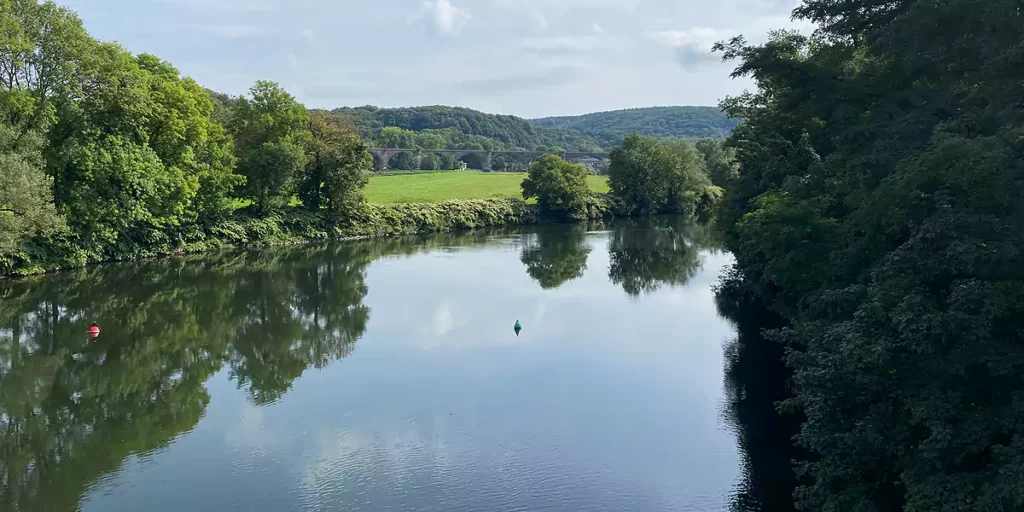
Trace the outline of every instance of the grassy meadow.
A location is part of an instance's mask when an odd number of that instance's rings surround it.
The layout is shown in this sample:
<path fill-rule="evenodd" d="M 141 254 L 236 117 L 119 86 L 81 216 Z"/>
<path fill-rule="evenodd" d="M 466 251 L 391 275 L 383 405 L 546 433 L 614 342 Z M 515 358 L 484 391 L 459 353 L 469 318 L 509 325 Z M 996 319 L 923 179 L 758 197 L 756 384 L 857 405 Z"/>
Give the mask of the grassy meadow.
<path fill-rule="evenodd" d="M 368 202 L 377 204 L 436 203 L 454 199 L 521 198 L 521 183 L 527 177 L 525 173 L 461 171 L 371 177 L 370 181 L 364 192 Z M 590 175 L 587 181 L 594 192 L 605 193 L 609 191 L 607 176 L 598 176 Z"/>

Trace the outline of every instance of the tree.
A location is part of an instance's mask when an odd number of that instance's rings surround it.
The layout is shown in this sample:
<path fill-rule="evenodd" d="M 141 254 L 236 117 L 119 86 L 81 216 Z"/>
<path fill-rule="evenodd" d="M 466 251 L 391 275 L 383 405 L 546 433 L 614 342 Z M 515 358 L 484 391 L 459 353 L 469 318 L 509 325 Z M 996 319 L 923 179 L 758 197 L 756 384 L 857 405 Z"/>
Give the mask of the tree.
<path fill-rule="evenodd" d="M 45 130 L 52 123 L 55 110 L 62 105 L 79 98 L 84 75 L 92 66 L 90 59 L 95 44 L 73 11 L 50 2 L 39 3 L 35 0 L 0 0 L 0 107 L 10 125 L 19 127 L 23 130 Z"/>
<path fill-rule="evenodd" d="M 414 132 L 396 127 L 390 126 L 382 129 L 376 140 L 375 145 L 381 148 L 415 148 L 414 142 L 416 135 Z"/>
<path fill-rule="evenodd" d="M 730 184 L 721 219 L 740 274 L 791 326 L 772 335 L 786 344 L 797 396 L 790 405 L 801 406 L 808 419 L 801 427 L 798 441 L 812 452 L 799 468 L 806 481 L 796 495 L 805 510 L 922 510 L 951 511 L 1020 510 L 1024 503 L 1016 478 L 1024 469 L 1020 421 L 1024 395 L 992 390 L 1017 389 L 1024 369 L 1024 282 L 1018 248 L 1024 245 L 1024 164 L 1021 134 L 1024 116 L 1019 46 L 1024 20 L 1015 0 L 921 2 L 908 0 L 894 2 L 806 0 L 794 15 L 820 25 L 813 38 L 790 32 L 773 32 L 765 44 L 750 45 L 740 36 L 718 46 L 726 58 L 738 60 L 734 75 L 755 78 L 758 90 L 723 102 L 730 114 L 744 119 L 727 143 L 736 150 L 741 172 Z"/>
<path fill-rule="evenodd" d="M 307 159 L 306 150 L 310 136 L 309 127 L 309 115 L 306 109 L 276 83 L 268 81 L 258 81 L 250 90 L 251 98 L 241 98 L 235 103 L 230 130 L 235 137 L 236 153 L 239 160 L 238 169 L 247 180 L 241 190 L 242 196 L 251 199 L 256 212 L 265 213 L 272 209 L 286 206 L 291 198 Z"/>
<path fill-rule="evenodd" d="M 442 158 L 438 154 L 432 153 L 424 153 L 421 160 L 419 170 L 432 171 L 440 170 L 442 167 Z"/>
<path fill-rule="evenodd" d="M 527 199 L 536 198 L 540 207 L 546 211 L 568 218 L 578 218 L 586 207 L 586 200 L 590 193 L 587 182 L 587 171 L 585 166 L 568 162 L 558 156 L 549 154 L 543 156 L 530 166 L 527 177 L 522 184 L 523 197 Z"/>
<path fill-rule="evenodd" d="M 212 106 L 205 92 L 191 79 L 181 78 L 175 68 L 149 55 L 133 56 L 115 44 L 99 44 L 89 58 L 94 66 L 84 77 L 81 99 L 58 106 L 56 124 L 49 130 L 48 167 L 54 178 L 54 199 L 87 247 L 124 241 L 147 244 L 168 239 L 176 228 L 223 214 L 231 208 L 227 191 L 241 180 L 234 173 L 229 139 L 210 118 Z"/>
<path fill-rule="evenodd" d="M 305 207 L 315 211 L 325 206 L 332 219 L 337 221 L 354 213 L 363 203 L 362 189 L 368 182 L 367 172 L 372 168 L 372 159 L 367 152 L 368 147 L 361 140 L 353 128 L 341 119 L 323 110 L 311 112 L 309 128 L 310 133 L 307 164 L 301 187 L 300 196 Z"/>
<path fill-rule="evenodd" d="M 696 149 L 702 154 L 708 175 L 713 185 L 724 189 L 728 188 L 731 181 L 738 177 L 738 165 L 736 161 L 736 154 L 734 149 L 726 146 L 720 141 L 716 139 L 703 139 L 696 144 Z"/>
<path fill-rule="evenodd" d="M 610 152 L 609 183 L 613 195 L 619 198 L 631 210 L 642 215 L 662 213 L 677 213 L 694 214 L 699 200 L 711 183 L 696 164 L 702 165 L 698 155 L 691 155 L 685 162 L 669 147 L 652 137 L 633 134 L 626 137 L 624 144 Z"/>
<path fill-rule="evenodd" d="M 43 139 L 35 132 L 24 133 L 0 120 L 0 266 L 5 266 L 2 262 L 19 249 L 25 240 L 33 236 L 46 235 L 62 230 L 65 226 L 63 218 L 58 214 L 52 200 L 51 189 L 52 180 L 45 174 L 42 151 Z"/>
<path fill-rule="evenodd" d="M 668 202 L 668 210 L 678 212 L 688 212 L 691 207 L 695 211 L 710 210 L 710 203 L 716 202 L 720 194 L 711 190 L 712 186 L 704 159 L 692 142 L 686 139 L 670 138 L 663 142 L 679 159 L 679 166 L 673 179 L 674 183 L 670 191 Z M 697 206 L 691 206 L 695 199 Z"/>

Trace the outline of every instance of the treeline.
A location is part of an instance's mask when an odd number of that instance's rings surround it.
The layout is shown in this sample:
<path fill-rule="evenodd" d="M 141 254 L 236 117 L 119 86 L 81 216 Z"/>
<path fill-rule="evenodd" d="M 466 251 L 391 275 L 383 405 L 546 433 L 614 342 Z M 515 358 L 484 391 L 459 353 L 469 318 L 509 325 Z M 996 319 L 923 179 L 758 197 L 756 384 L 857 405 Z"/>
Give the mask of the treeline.
<path fill-rule="evenodd" d="M 1024 54 L 1021 50 L 1024 17 L 1018 0 L 875 1 L 804 0 L 794 16 L 819 24 L 814 38 L 782 30 L 756 46 L 739 37 L 718 46 L 727 58 L 740 62 L 734 74 L 756 79 L 759 90 L 724 102 L 727 112 L 744 120 L 727 142 L 737 153 L 741 173 L 729 185 L 721 216 L 727 244 L 737 259 L 737 278 L 729 287 L 744 286 L 787 319 L 789 326 L 771 335 L 786 346 L 797 395 L 789 403 L 806 415 L 797 440 L 810 453 L 799 466 L 798 505 L 805 510 L 848 510 L 1011 511 L 1024 509 L 1021 481 L 1024 463 L 1024 267 L 1020 255 L 1024 239 Z"/>
<path fill-rule="evenodd" d="M 444 147 L 431 149 L 514 149 L 536 151 L 559 150 L 564 151 L 599 151 L 603 146 L 591 137 L 572 131 L 535 128 L 529 121 L 515 116 L 487 114 L 467 108 L 438 106 L 403 108 L 364 107 L 334 109 L 333 113 L 351 120 L 365 140 L 377 140 L 385 129 L 394 128 L 412 132 L 427 132 L 445 138 Z M 408 146 L 383 146 L 388 147 L 412 147 Z"/>
<path fill-rule="evenodd" d="M 152 55 L 132 55 L 116 44 L 93 40 L 72 10 L 33 0 L 0 0 L 0 159 L 4 179 L 0 180 L 0 268 L 9 269 L 47 258 L 85 262 L 156 245 L 170 247 L 201 238 L 230 217 L 239 206 L 248 206 L 248 212 L 262 216 L 298 197 L 306 208 L 338 221 L 351 215 L 362 202 L 360 191 L 371 163 L 357 132 L 326 112 L 309 111 L 273 82 L 257 82 L 248 97 L 213 100 L 193 79 L 182 77 L 176 68 Z"/>
<path fill-rule="evenodd" d="M 724 185 L 736 176 L 735 154 L 716 140 L 704 140 L 695 145 L 684 139 L 662 141 L 649 136 L 634 134 L 626 137 L 622 145 L 612 149 L 608 166 L 610 195 L 604 197 L 590 193 L 587 183 L 588 167 L 570 162 L 550 153 L 530 165 L 527 177 L 522 184 L 523 198 L 536 200 L 541 211 L 560 219 L 581 219 L 594 218 L 598 212 L 606 211 L 616 215 L 633 216 L 647 216 L 659 214 L 683 214 L 689 216 L 709 217 L 721 199 Z"/>
<path fill-rule="evenodd" d="M 588 114 L 579 116 L 555 117 L 531 120 L 531 124 L 539 130 L 555 130 L 579 133 L 593 139 L 603 147 L 612 147 L 622 143 L 626 135 L 634 133 L 653 136 L 659 138 L 722 139 L 728 136 L 738 124 L 737 120 L 729 117 L 718 107 L 683 106 L 681 107 L 663 107 L 641 108 Z"/>
<path fill-rule="evenodd" d="M 400 147 L 432 149 L 468 149 L 570 152 L 610 149 L 623 143 L 626 135 L 637 133 L 658 138 L 725 139 L 738 124 L 716 107 L 663 107 L 625 110 L 576 116 L 527 120 L 513 116 L 488 114 L 465 108 L 439 106 L 404 108 L 382 108 L 366 106 L 336 109 L 332 112 L 351 121 L 364 139 L 382 147 Z M 410 132 L 410 138 L 421 134 L 440 137 L 442 141 L 433 145 L 382 145 L 395 142 L 393 131 Z"/>

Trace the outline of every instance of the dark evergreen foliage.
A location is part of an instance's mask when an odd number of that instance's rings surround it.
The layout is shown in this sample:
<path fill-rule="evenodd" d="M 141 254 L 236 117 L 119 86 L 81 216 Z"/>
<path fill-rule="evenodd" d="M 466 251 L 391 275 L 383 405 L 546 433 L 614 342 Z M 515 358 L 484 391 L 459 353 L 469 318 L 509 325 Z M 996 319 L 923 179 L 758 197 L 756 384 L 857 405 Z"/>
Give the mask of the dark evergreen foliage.
<path fill-rule="evenodd" d="M 813 454 L 800 469 L 808 482 L 797 491 L 804 510 L 1016 511 L 1024 509 L 1024 338 L 1024 270 L 1020 264 L 1024 232 L 1024 14 L 1017 0 L 874 1 L 864 0 L 805 0 L 795 15 L 821 25 L 813 38 L 777 31 L 766 44 L 750 45 L 740 37 L 720 46 L 726 57 L 740 61 L 735 75 L 754 77 L 760 90 L 725 102 L 729 114 L 745 119 L 728 141 L 736 151 L 741 168 L 725 199 L 722 220 L 741 275 L 793 324 L 777 336 L 786 342 L 798 392 L 794 401 L 807 415 L 799 439 Z"/>

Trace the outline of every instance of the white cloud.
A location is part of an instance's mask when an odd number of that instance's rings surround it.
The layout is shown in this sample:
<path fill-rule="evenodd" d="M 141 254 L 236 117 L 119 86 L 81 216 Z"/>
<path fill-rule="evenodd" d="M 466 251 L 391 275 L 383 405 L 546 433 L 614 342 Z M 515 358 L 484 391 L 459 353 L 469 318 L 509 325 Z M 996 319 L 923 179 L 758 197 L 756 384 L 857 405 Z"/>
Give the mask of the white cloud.
<path fill-rule="evenodd" d="M 282 0 L 56 0 L 77 10 L 91 33 L 102 40 L 116 40 L 135 53 L 148 52 L 173 62 L 180 70 L 206 86 L 231 94 L 243 94 L 256 79 L 272 79 L 285 85 L 308 106 L 324 108 L 370 104 L 385 106 L 452 104 L 493 112 L 538 117 L 663 104 L 715 105 L 723 96 L 741 93 L 753 83 L 747 79 L 732 80 L 728 74 L 733 63 L 718 63 L 720 55 L 707 53 L 714 41 L 741 34 L 755 44 L 769 29 L 794 27 L 788 13 L 800 0 L 579 0 L 303 0 L 288 3 Z M 298 56 L 299 67 L 290 67 L 288 52 Z M 357 52 L 338 52 L 339 48 L 365 48 Z M 159 19 L 157 28 L 148 22 Z"/>
<path fill-rule="evenodd" d="M 448 35 L 458 33 L 464 27 L 471 17 L 468 11 L 459 8 L 453 5 L 450 0 L 428 0 L 424 3 L 424 7 L 429 14 L 437 31 L 442 34 Z"/>

